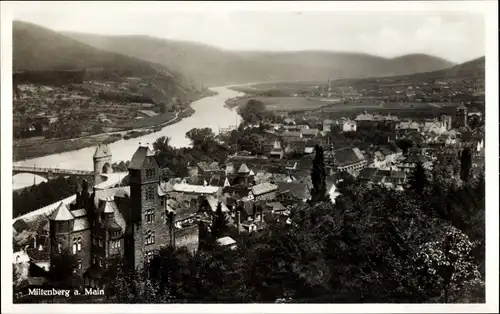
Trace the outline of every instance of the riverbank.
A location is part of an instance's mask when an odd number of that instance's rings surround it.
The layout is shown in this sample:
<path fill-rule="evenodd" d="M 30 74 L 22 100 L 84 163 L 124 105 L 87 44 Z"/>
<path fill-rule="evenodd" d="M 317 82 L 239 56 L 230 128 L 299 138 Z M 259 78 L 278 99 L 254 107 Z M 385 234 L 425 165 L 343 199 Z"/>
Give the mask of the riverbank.
<path fill-rule="evenodd" d="M 195 113 L 195 111 L 190 104 L 187 108 L 175 114 L 175 117 L 167 121 L 159 121 L 155 124 L 113 132 L 83 136 L 78 138 L 58 140 L 38 138 L 34 138 L 19 140 L 13 142 L 13 162 L 17 161 L 45 156 L 53 154 L 57 154 L 99 145 L 103 143 L 112 143 L 124 139 L 134 138 L 149 134 L 161 130 L 163 127 L 177 123 L 183 119 L 189 117 Z M 204 94 L 200 99 L 208 96 Z"/>

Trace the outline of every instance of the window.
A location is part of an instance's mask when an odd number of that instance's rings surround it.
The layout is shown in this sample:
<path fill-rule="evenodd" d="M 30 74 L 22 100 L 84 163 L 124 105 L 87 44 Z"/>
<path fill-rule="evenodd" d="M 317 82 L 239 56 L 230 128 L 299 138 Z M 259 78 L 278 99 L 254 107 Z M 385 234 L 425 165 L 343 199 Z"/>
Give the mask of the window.
<path fill-rule="evenodd" d="M 103 246 L 103 242 L 102 237 L 99 237 L 98 239 L 99 247 L 102 247 Z"/>
<path fill-rule="evenodd" d="M 77 268 L 81 270 L 82 268 L 82 260 L 77 260 Z"/>
<path fill-rule="evenodd" d="M 96 256 L 94 255 L 92 255 L 92 264 L 94 264 L 95 266 L 96 262 Z"/>
<path fill-rule="evenodd" d="M 120 246 L 120 240 L 113 240 L 115 241 L 111 241 L 111 247 L 114 248 L 119 248 Z"/>
<path fill-rule="evenodd" d="M 146 213 L 145 217 L 146 223 L 153 223 L 155 219 L 155 214 L 153 210 L 148 210 Z"/>
<path fill-rule="evenodd" d="M 77 239 L 74 239 L 73 242 L 73 254 L 76 254 L 77 250 Z"/>
<path fill-rule="evenodd" d="M 164 206 L 164 198 L 161 198 L 160 202 L 162 207 Z"/>
<path fill-rule="evenodd" d="M 102 257 L 99 257 L 99 267 L 102 267 Z"/>
<path fill-rule="evenodd" d="M 80 236 L 77 240 L 77 244 L 76 242 L 77 246 L 76 249 L 79 253 L 82 249 L 81 238 Z"/>
<path fill-rule="evenodd" d="M 146 172 L 146 177 L 149 178 L 153 178 L 155 175 L 155 169 L 147 169 Z"/>
<path fill-rule="evenodd" d="M 92 237 L 92 241 L 93 245 L 97 245 L 97 241 L 96 236 L 93 232 Z"/>
<path fill-rule="evenodd" d="M 57 244 L 58 250 L 58 252 L 61 253 L 62 251 L 62 244 L 60 243 Z"/>
<path fill-rule="evenodd" d="M 154 200 L 154 187 L 147 187 L 146 192 L 146 196 L 145 198 L 150 200 Z"/>
<path fill-rule="evenodd" d="M 146 232 L 145 243 L 146 245 L 151 244 L 153 244 L 155 241 L 154 231 L 149 230 L 149 231 Z"/>
<path fill-rule="evenodd" d="M 154 255 L 153 256 L 153 251 L 150 251 L 145 253 L 145 258 L 146 262 L 150 262 L 152 259 Z"/>

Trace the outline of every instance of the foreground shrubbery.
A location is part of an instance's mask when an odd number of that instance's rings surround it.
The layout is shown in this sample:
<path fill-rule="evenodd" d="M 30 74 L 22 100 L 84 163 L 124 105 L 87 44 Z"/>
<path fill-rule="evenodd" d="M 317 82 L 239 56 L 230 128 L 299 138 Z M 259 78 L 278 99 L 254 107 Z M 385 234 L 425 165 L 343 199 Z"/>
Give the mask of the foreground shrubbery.
<path fill-rule="evenodd" d="M 143 271 L 132 275 L 118 274 L 111 281 L 120 302 L 274 302 L 278 299 L 298 302 L 484 302 L 484 176 L 465 184 L 442 180 L 437 172 L 428 179 L 422 195 L 411 189 L 403 193 L 380 188 L 368 189 L 350 182 L 339 185 L 340 195 L 334 205 L 329 202 L 319 202 L 296 207 L 292 213 L 292 225 L 274 225 L 261 234 L 240 237 L 236 251 L 216 247 L 200 250 L 193 256 L 183 249 L 161 251 Z M 441 198 L 445 193 L 447 202 L 445 211 L 441 206 Z"/>

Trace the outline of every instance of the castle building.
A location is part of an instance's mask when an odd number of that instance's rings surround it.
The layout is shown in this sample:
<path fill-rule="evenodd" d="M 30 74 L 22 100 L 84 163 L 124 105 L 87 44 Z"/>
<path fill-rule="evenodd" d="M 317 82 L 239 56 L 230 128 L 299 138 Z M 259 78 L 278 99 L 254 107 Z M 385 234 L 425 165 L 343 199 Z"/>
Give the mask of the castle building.
<path fill-rule="evenodd" d="M 66 251 L 75 256 L 78 266 L 76 272 L 82 276 L 85 284 L 94 287 L 106 285 L 102 278 L 109 261 L 116 257 L 122 257 L 127 263 L 135 268 L 140 268 L 160 249 L 169 246 L 185 246 L 192 252 L 197 249 L 199 240 L 199 226 L 196 217 L 199 208 L 197 203 L 183 200 L 175 200 L 176 189 L 165 191 L 160 180 L 160 168 L 152 151 L 146 146 L 140 146 L 134 154 L 128 168 L 130 186 L 120 187 L 90 191 L 85 182 L 81 190 L 77 192 L 75 201 L 68 206 L 61 202 L 48 218 L 50 227 L 49 234 L 49 253 L 51 261 L 54 255 Z M 110 168 L 111 152 L 107 146 L 99 145 L 94 155 L 94 168 L 99 173 L 108 173 Z"/>

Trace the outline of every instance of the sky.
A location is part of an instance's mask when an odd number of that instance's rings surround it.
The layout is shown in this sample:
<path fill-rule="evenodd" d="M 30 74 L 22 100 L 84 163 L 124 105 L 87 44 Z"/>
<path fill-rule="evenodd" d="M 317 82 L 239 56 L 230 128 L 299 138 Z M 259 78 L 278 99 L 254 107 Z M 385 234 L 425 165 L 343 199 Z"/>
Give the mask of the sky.
<path fill-rule="evenodd" d="M 482 14 L 469 11 L 463 12 L 445 12 L 429 5 L 424 8 L 426 12 L 417 12 L 413 9 L 386 10 L 370 11 L 359 5 L 355 11 L 336 10 L 335 6 L 326 10 L 320 6 L 308 5 L 306 10 L 300 7 L 281 5 L 278 9 L 254 10 L 255 6 L 228 10 L 200 5 L 196 6 L 171 6 L 167 3 L 126 4 L 115 2 L 102 4 L 79 2 L 72 3 L 46 2 L 16 7 L 12 15 L 14 19 L 30 22 L 55 30 L 117 35 L 148 35 L 163 38 L 198 42 L 229 50 L 254 50 L 277 51 L 319 50 L 358 52 L 367 53 L 385 57 L 393 57 L 413 53 L 424 53 L 440 57 L 456 63 L 464 62 L 485 55 L 485 26 Z"/>

